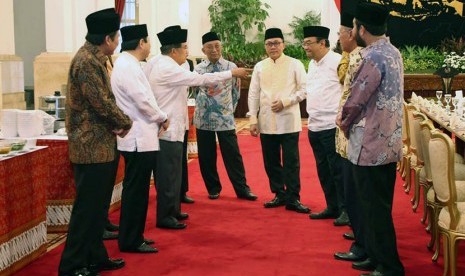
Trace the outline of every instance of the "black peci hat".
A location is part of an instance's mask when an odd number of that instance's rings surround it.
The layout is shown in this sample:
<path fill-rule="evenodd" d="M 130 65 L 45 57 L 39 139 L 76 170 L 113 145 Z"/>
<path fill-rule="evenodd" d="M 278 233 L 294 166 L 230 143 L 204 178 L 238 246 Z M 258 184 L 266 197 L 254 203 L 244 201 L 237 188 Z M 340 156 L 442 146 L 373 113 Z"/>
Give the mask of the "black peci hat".
<path fill-rule="evenodd" d="M 345 27 L 352 28 L 353 28 L 353 23 L 354 15 L 351 13 L 343 11 L 342 13 L 341 11 L 341 16 L 340 21 L 341 21 L 340 25 Z"/>
<path fill-rule="evenodd" d="M 276 28 L 270 28 L 265 31 L 265 40 L 273 38 L 280 38 L 284 40 L 283 34 L 281 30 L 282 29 Z"/>
<path fill-rule="evenodd" d="M 157 34 L 157 36 L 162 46 L 168 45 L 175 44 L 183 43 L 187 41 L 187 36 L 188 32 L 187 29 L 183 29 L 178 25 L 173 25 L 175 26 L 170 26 L 164 29 L 164 31 Z"/>
<path fill-rule="evenodd" d="M 86 17 L 86 23 L 89 34 L 100 34 L 104 35 L 109 34 L 116 31 L 120 29 L 120 17 L 116 12 L 114 8 L 109 8 L 92 13 Z"/>
<path fill-rule="evenodd" d="M 213 32 L 207 32 L 209 33 L 205 33 L 202 37 L 202 44 L 204 44 L 208 42 L 213 41 L 220 40 L 220 39 L 217 33 Z"/>
<path fill-rule="evenodd" d="M 355 18 L 361 22 L 372 25 L 379 26 L 386 24 L 389 15 L 389 11 L 384 5 L 368 2 L 360 2 L 357 6 L 355 14 Z"/>
<path fill-rule="evenodd" d="M 330 29 L 326 27 L 320 26 L 307 26 L 303 28 L 304 36 L 304 38 L 311 37 L 316 37 L 321 38 L 328 39 L 330 31 Z"/>
<path fill-rule="evenodd" d="M 120 29 L 121 33 L 123 42 L 128 41 L 134 40 L 138 40 L 144 38 L 148 36 L 148 33 L 146 24 L 139 24 L 141 25 L 136 25 L 126 26 Z"/>
<path fill-rule="evenodd" d="M 122 50 L 126 50 L 128 46 L 134 42 L 138 43 L 140 40 L 148 36 L 148 33 L 146 24 L 139 24 L 141 25 L 136 25 L 126 26 L 122 28 L 121 29 L 122 42 L 121 47 Z"/>

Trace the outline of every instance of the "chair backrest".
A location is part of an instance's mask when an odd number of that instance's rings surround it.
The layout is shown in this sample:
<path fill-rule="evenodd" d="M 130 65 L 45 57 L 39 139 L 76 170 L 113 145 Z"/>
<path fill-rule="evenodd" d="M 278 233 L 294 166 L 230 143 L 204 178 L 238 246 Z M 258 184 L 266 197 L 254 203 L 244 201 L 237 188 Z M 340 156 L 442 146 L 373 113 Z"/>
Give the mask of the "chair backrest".
<path fill-rule="evenodd" d="M 410 146 L 409 135 L 409 131 L 407 117 L 407 104 L 404 100 L 403 103 L 403 109 L 402 128 L 402 139 L 403 143 L 407 146 L 408 149 Z"/>
<path fill-rule="evenodd" d="M 433 124 L 433 122 L 429 119 L 427 119 L 421 122 L 420 121 L 421 135 L 420 135 L 422 154 L 423 152 L 423 159 L 426 177 L 426 181 L 432 182 L 431 164 L 429 152 L 429 144 L 431 137 L 431 132 L 436 130 L 436 129 Z"/>
<path fill-rule="evenodd" d="M 413 130 L 411 134 L 411 139 L 415 140 L 415 144 L 417 145 L 416 151 L 417 155 L 417 164 L 419 164 L 423 165 L 424 161 L 424 152 L 425 152 L 422 141 L 421 134 L 421 130 L 420 123 L 426 120 L 428 120 L 427 116 L 420 112 L 414 111 L 412 114 L 413 119 L 412 121 L 413 127 L 412 125 Z"/>
<path fill-rule="evenodd" d="M 455 230 L 460 216 L 456 203 L 457 199 L 457 194 L 455 180 L 454 158 L 455 158 L 454 144 L 450 137 L 443 133 L 436 130 L 431 133 L 431 139 L 429 145 L 429 152 L 431 159 L 431 169 L 434 189 L 436 196 L 436 200 L 442 205 L 448 208 L 450 215 L 451 222 L 450 223 L 450 229 Z"/>
<path fill-rule="evenodd" d="M 408 131 L 410 144 L 410 152 L 413 152 L 416 156 L 416 152 L 418 147 L 416 139 L 415 140 L 413 136 L 415 132 L 413 121 L 413 112 L 417 111 L 418 112 L 419 111 L 417 107 L 411 104 L 407 104 L 406 109 L 407 117 L 406 115 Z"/>

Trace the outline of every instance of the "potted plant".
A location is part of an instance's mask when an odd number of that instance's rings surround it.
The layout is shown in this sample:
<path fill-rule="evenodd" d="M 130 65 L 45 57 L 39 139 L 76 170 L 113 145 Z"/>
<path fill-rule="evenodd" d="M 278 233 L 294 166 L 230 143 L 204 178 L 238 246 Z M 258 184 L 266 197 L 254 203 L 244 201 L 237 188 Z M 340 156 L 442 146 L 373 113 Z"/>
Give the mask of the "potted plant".
<path fill-rule="evenodd" d="M 435 90 L 443 90 L 443 84 L 440 76 L 434 74 L 439 68 L 448 67 L 454 68 L 461 73 L 465 73 L 465 58 L 463 54 L 465 50 L 465 42 L 463 38 L 446 38 L 441 43 L 437 49 L 430 47 L 410 46 L 406 46 L 400 49 L 404 63 L 404 96 L 407 100 L 413 91 L 421 94 L 425 97 L 435 97 Z M 452 83 L 451 90 L 462 89 L 465 85 L 465 74 L 458 74 Z"/>
<path fill-rule="evenodd" d="M 256 27 L 257 31 L 262 34 L 265 29 L 264 21 L 269 15 L 267 11 L 270 7 L 267 3 L 263 3 L 259 0 L 248 0 L 244 1 L 230 0 L 213 0 L 208 9 L 211 23 L 213 31 L 219 34 L 223 44 L 223 53 L 224 57 L 242 67 L 253 67 L 255 63 L 265 57 L 265 52 L 263 44 L 263 40 L 249 41 L 246 40 L 246 33 Z"/>

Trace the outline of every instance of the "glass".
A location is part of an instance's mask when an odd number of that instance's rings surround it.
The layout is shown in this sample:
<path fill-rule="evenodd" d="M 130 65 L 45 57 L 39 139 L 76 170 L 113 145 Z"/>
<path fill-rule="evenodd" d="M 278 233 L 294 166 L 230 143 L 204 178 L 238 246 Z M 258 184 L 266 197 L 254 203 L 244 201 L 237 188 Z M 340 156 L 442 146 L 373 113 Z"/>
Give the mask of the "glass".
<path fill-rule="evenodd" d="M 349 36 L 352 30 L 341 30 L 343 31 L 338 31 L 337 34 L 339 36 L 343 33 L 348 32 L 349 34 Z"/>
<path fill-rule="evenodd" d="M 434 101 L 432 98 L 429 102 L 428 107 L 428 112 L 432 112 L 433 110 L 434 105 Z"/>
<path fill-rule="evenodd" d="M 454 107 L 454 111 L 457 116 L 458 114 L 458 109 L 457 111 L 459 100 L 460 102 L 460 99 L 456 97 L 455 96 L 452 100 L 452 103 Z"/>
<path fill-rule="evenodd" d="M 441 106 L 441 102 L 440 101 L 442 97 L 442 91 L 438 91 L 440 90 L 436 91 L 436 96 L 438 100 L 437 104 L 439 105 L 437 106 Z"/>
<path fill-rule="evenodd" d="M 214 50 L 218 50 L 222 47 L 221 46 L 220 44 L 215 44 L 217 45 L 209 45 L 205 47 L 206 49 L 210 51 Z"/>
<path fill-rule="evenodd" d="M 461 121 L 464 122 L 465 122 L 465 101 L 463 101 L 462 104 L 462 108 Z"/>
<path fill-rule="evenodd" d="M 319 42 L 317 41 L 313 41 L 315 42 L 306 41 L 308 42 L 304 42 L 300 45 L 305 48 L 306 47 L 308 47 L 312 45 L 313 44 L 315 44 Z"/>
<path fill-rule="evenodd" d="M 447 115 L 450 115 L 450 106 L 451 98 L 452 98 L 450 93 L 446 94 L 444 96 L 446 104 L 446 111 Z"/>
<path fill-rule="evenodd" d="M 269 42 L 265 43 L 265 46 L 271 48 L 271 47 L 275 47 L 279 46 L 282 42 L 281 41 L 278 41 L 274 42 Z"/>

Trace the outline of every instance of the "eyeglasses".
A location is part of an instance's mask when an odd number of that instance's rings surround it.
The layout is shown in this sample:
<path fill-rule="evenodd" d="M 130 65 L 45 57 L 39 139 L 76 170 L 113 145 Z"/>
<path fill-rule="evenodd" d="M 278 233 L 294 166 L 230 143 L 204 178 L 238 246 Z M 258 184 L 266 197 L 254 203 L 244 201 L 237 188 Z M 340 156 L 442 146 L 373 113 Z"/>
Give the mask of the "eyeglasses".
<path fill-rule="evenodd" d="M 265 43 L 265 46 L 270 48 L 272 47 L 276 47 L 280 45 L 280 44 L 284 42 L 279 41 L 276 41 L 274 42 L 269 42 Z"/>
<path fill-rule="evenodd" d="M 351 30 L 344 30 L 337 32 L 337 35 L 340 36 L 341 34 L 346 32 L 350 34 L 352 32 L 352 28 Z"/>
<path fill-rule="evenodd" d="M 215 44 L 217 45 L 211 45 L 205 46 L 206 49 L 211 51 L 212 50 L 218 50 L 222 47 L 221 46 L 220 44 Z"/>
<path fill-rule="evenodd" d="M 305 48 L 305 47 L 309 47 L 310 46 L 313 44 L 319 43 L 319 41 L 310 42 L 308 41 L 306 42 L 301 43 L 301 46 Z"/>

